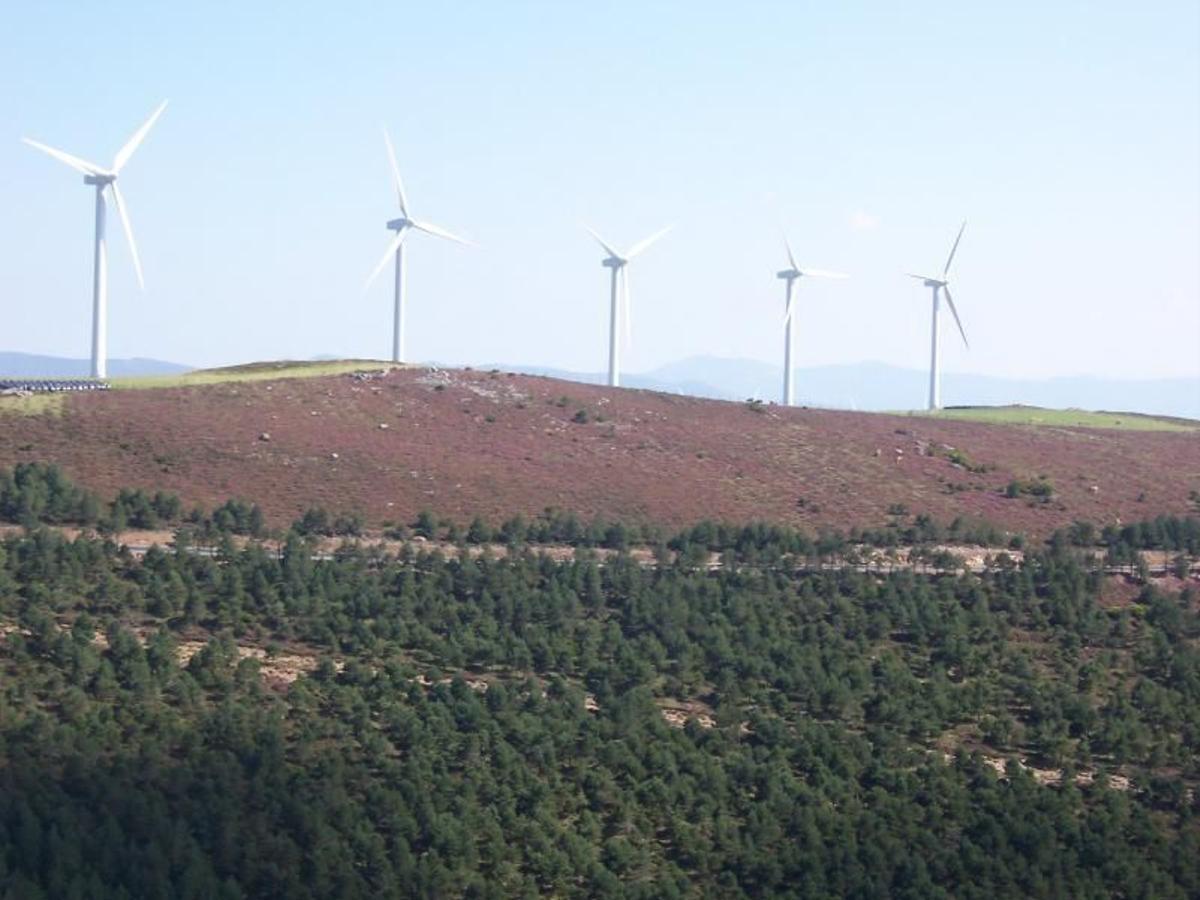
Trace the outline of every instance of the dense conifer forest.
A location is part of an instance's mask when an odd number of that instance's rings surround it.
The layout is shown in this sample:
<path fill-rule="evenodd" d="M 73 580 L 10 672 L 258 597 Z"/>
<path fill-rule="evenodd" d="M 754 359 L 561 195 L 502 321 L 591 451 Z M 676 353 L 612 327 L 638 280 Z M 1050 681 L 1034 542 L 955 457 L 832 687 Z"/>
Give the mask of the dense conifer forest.
<path fill-rule="evenodd" d="M 1086 547 L 1117 560 L 1146 547 L 1194 555 L 1198 521 L 1170 519 L 1111 530 L 1078 527 L 980 574 L 802 570 L 795 557 L 837 548 L 847 537 L 705 523 L 672 538 L 610 523 L 577 540 L 570 558 L 551 557 L 532 539 L 563 539 L 547 523 L 468 524 L 454 533 L 462 548 L 503 534 L 509 553 L 451 553 L 412 546 L 398 554 L 347 544 L 330 556 L 315 553 L 315 535 L 339 519 L 314 515 L 271 545 L 232 536 L 264 532 L 253 504 L 233 502 L 212 513 L 184 513 L 173 496 L 130 491 L 103 502 L 45 466 L 0 473 L 0 519 L 21 524 L 0 543 L 0 899 L 507 897 L 1200 897 L 1200 619 L 1197 592 L 1182 580 L 1108 577 Z M 135 518 L 180 526 L 176 546 L 135 556 L 106 536 Z M 653 564 L 623 550 L 632 535 L 657 541 Z M 52 526 L 74 520 L 97 528 L 72 541 Z M 690 548 L 723 554 L 713 571 Z M 406 532 L 443 529 L 427 519 Z M 613 546 L 603 558 L 589 544 Z"/>

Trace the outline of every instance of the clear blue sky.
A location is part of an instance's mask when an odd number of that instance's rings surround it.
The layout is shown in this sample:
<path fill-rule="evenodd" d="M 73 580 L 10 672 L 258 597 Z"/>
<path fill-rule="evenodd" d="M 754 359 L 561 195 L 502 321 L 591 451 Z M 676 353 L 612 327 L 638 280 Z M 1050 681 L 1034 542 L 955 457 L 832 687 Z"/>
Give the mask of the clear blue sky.
<path fill-rule="evenodd" d="M 74 172 L 18 142 L 23 134 L 104 163 L 162 98 L 172 104 L 121 177 L 146 271 L 147 291 L 138 294 L 123 237 L 111 229 L 111 355 L 150 356 L 203 365 L 328 353 L 382 357 L 389 351 L 390 295 L 386 276 L 364 295 L 361 284 L 383 250 L 394 202 L 378 125 L 390 126 L 415 213 L 478 241 L 474 250 L 415 235 L 411 243 L 409 348 L 414 357 L 466 364 L 501 361 L 601 370 L 606 354 L 606 272 L 580 221 L 625 246 L 671 221 L 678 228 L 635 264 L 633 371 L 698 354 L 780 359 L 783 254 L 775 222 L 785 221 L 802 263 L 850 272 L 852 281 L 802 285 L 798 365 L 879 360 L 919 368 L 927 364 L 928 292 L 900 273 L 940 267 L 961 218 L 970 220 L 956 264 L 956 294 L 973 349 L 946 334 L 946 369 L 1016 376 L 1089 373 L 1121 376 L 1200 375 L 1200 6 L 1195 1 L 1010 3 L 494 2 L 221 4 L 9 3 L 0 45 L 0 186 L 8 213 L 0 219 L 0 348 L 85 357 L 89 343 L 92 199 Z"/>

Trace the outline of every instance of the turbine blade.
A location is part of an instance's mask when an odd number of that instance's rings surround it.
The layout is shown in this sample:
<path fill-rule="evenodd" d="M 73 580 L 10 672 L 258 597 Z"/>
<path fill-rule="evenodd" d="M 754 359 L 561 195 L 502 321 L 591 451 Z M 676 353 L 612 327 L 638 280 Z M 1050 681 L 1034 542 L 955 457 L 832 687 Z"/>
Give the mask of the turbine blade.
<path fill-rule="evenodd" d="M 400 231 L 396 236 L 389 244 L 384 254 L 377 265 L 368 277 L 364 285 L 364 291 L 367 289 L 393 256 L 404 241 L 407 229 Z"/>
<path fill-rule="evenodd" d="M 782 235 L 790 266 L 792 270 L 798 270 L 798 266 L 795 260 L 793 252 L 785 231 Z"/>
<path fill-rule="evenodd" d="M 397 193 L 399 206 L 402 213 L 406 218 L 409 216 L 407 200 L 402 180 L 391 140 L 386 128 L 383 128 L 383 135 Z"/>
<path fill-rule="evenodd" d="M 830 279 L 847 279 L 849 276 L 845 274 L 831 271 L 805 268 L 798 270 L 804 277 L 814 277 Z"/>
<path fill-rule="evenodd" d="M 623 257 L 595 231 L 586 225 L 583 225 L 584 229 L 590 234 L 611 257 L 618 259 Z"/>
<path fill-rule="evenodd" d="M 631 260 L 673 229 L 674 225 L 669 225 L 633 246 L 624 257 L 628 260 Z"/>
<path fill-rule="evenodd" d="M 107 174 L 106 170 L 99 166 L 65 152 L 28 138 L 22 137 L 22 142 L 42 151 L 84 174 L 89 175 L 102 175 Z"/>
<path fill-rule="evenodd" d="M 965 229 L 966 222 L 965 219 L 961 226 L 951 250 L 943 272 L 943 279 L 947 275 L 963 233 Z"/>
<path fill-rule="evenodd" d="M 431 223 L 414 220 L 410 220 L 413 227 L 424 232 L 468 246 L 472 246 L 471 242 L 455 235 Z"/>
<path fill-rule="evenodd" d="M 144 291 L 144 280 L 138 252 L 126 206 L 117 184 L 114 180 L 109 186 L 112 192 L 114 202 L 120 218 L 130 250 L 135 271 L 140 288 Z"/>
<path fill-rule="evenodd" d="M 935 278 L 931 276 L 927 276 L 911 273 L 906 273 L 908 277 L 924 281 L 940 281 L 940 279 Z"/>
<path fill-rule="evenodd" d="M 785 314 L 783 318 L 783 325 L 785 330 L 793 318 L 795 305 L 795 298 L 794 293 L 785 306 Z"/>
<path fill-rule="evenodd" d="M 150 117 L 131 137 L 115 156 L 112 168 L 114 174 L 119 172 L 133 154 L 167 106 L 167 101 L 163 101 Z"/>
<path fill-rule="evenodd" d="M 965 345 L 969 350 L 969 344 L 955 305 L 948 286 L 943 286 L 942 290 L 944 291 L 947 301 Z"/>

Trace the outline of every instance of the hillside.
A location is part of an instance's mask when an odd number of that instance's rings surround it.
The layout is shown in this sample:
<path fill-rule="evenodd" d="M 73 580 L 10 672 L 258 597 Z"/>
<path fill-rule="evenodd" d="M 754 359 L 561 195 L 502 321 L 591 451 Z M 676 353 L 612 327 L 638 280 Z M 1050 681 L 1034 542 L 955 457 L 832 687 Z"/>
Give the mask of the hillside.
<path fill-rule="evenodd" d="M 1079 518 L 1102 524 L 1194 510 L 1189 494 L 1200 489 L 1200 441 L 1195 433 L 1002 424 L 928 417 L 797 409 L 692 398 L 495 372 L 398 368 L 369 375 L 332 374 L 287 379 L 263 367 L 147 381 L 155 387 L 64 397 L 40 415 L 5 415 L 0 433 L 0 467 L 31 459 L 57 462 L 76 480 L 103 493 L 130 486 L 176 491 L 186 503 L 213 505 L 231 496 L 254 497 L 281 524 L 311 505 L 364 514 L 370 524 L 410 520 L 422 508 L 462 522 L 477 514 L 497 520 L 554 506 L 583 515 L 680 526 L 706 517 L 742 521 L 761 519 L 810 526 L 878 526 L 899 506 L 948 521 L 957 516 L 977 517 L 1010 529 L 1041 535 Z"/>
<path fill-rule="evenodd" d="M 649 570 L 624 557 L 448 559 L 437 553 L 387 557 L 350 550 L 319 562 L 295 535 L 280 556 L 252 546 L 215 557 L 155 551 L 136 562 L 110 542 L 37 531 L 0 541 L 0 896 L 7 898 L 368 898 L 951 897 L 973 900 L 1026 897 L 1194 898 L 1200 888 L 1200 833 L 1196 821 L 1200 622 L 1192 592 L 1166 580 L 1118 593 L 1064 552 L 1041 554 L 1029 567 L 947 579 L 899 573 L 883 577 L 733 567 L 712 573 L 683 564 Z M 767 537 L 752 553 L 780 551 Z"/>
<path fill-rule="evenodd" d="M 1118 534 L 1072 527 L 1070 537 L 970 561 L 928 541 L 861 568 L 859 550 L 788 529 L 693 527 L 652 550 L 599 549 L 514 526 L 496 548 L 474 522 L 460 546 L 422 515 L 407 538 L 335 544 L 303 521 L 281 538 L 264 534 L 259 499 L 281 517 L 290 503 L 379 510 L 400 519 L 415 501 L 466 520 L 484 499 L 493 518 L 556 489 L 611 516 L 640 489 L 646 518 L 735 516 L 777 481 L 819 480 L 839 454 L 843 500 L 792 502 L 792 517 L 847 525 L 894 489 L 924 492 L 949 467 L 1006 484 L 944 495 L 965 503 L 997 497 L 1041 526 L 1074 512 L 1075 494 L 1044 487 L 1081 464 L 1115 473 L 1084 494 L 1097 505 L 1141 452 L 1156 461 L 1130 471 L 1170 479 L 1170 453 L 1194 454 L 1195 433 L 815 413 L 602 389 L 564 398 L 562 382 L 414 368 L 369 375 L 353 363 L 271 363 L 133 383 L 104 394 L 53 397 L 36 415 L 3 406 L 0 433 L 16 455 L 99 459 L 92 483 L 133 471 L 147 489 L 98 498 L 46 464 L 0 470 L 0 766 L 0 898 L 259 897 L 946 897 L 1197 897 L 1200 887 L 1196 796 L 1200 788 L 1199 517 L 1132 523 Z M 189 500 L 232 490 L 248 500 L 195 520 L 165 488 L 173 483 Z M 979 462 L 1041 453 L 1045 481 Z M 919 453 L 866 451 L 881 433 L 913 441 Z M 1159 500 L 1127 501 L 1151 515 Z"/>

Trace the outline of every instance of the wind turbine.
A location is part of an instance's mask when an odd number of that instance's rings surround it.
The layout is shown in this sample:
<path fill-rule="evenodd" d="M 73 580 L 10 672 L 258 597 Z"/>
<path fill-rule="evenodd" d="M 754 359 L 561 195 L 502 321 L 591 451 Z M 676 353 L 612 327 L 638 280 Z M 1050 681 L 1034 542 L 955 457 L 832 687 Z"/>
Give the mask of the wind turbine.
<path fill-rule="evenodd" d="M 964 221 L 954 242 L 940 278 L 909 273 L 909 277 L 923 281 L 924 285 L 932 289 L 931 360 L 928 410 L 933 411 L 941 409 L 939 343 L 939 320 L 940 296 L 943 291 L 965 346 L 969 349 L 969 344 L 949 288 L 948 273 L 966 225 Z"/>
<path fill-rule="evenodd" d="M 405 350 L 404 318 L 406 289 L 404 259 L 404 246 L 407 233 L 413 229 L 466 245 L 470 242 L 428 222 L 415 219 L 411 215 L 391 140 L 385 128 L 383 134 L 401 215 L 387 222 L 387 226 L 395 235 L 380 261 L 367 279 L 363 289 L 366 290 L 394 255 L 395 261 L 393 340 L 392 362 L 404 362 Z"/>
<path fill-rule="evenodd" d="M 165 100 L 119 150 L 108 169 L 31 139 L 22 137 L 23 142 L 50 155 L 84 175 L 84 183 L 95 187 L 95 217 L 91 375 L 95 378 L 107 378 L 107 250 L 105 234 L 106 207 L 105 190 L 110 190 L 126 236 L 139 286 L 144 289 L 142 270 L 127 210 L 117 183 L 118 175 L 146 136 L 167 105 Z"/>
<path fill-rule="evenodd" d="M 620 352 L 619 329 L 622 318 L 620 308 L 623 299 L 624 311 L 623 321 L 627 339 L 630 335 L 631 315 L 630 284 L 626 268 L 629 262 L 670 231 L 674 226 L 668 226 L 635 244 L 624 255 L 618 252 L 592 229 L 584 225 L 587 231 L 600 245 L 608 255 L 602 262 L 602 266 L 611 269 L 611 287 L 610 334 L 608 384 L 614 387 L 619 386 L 619 356 Z"/>
<path fill-rule="evenodd" d="M 793 406 L 793 383 L 794 379 L 792 359 L 796 317 L 794 313 L 794 294 L 795 282 L 802 277 L 813 277 L 833 279 L 844 279 L 846 275 L 836 272 L 807 268 L 801 269 L 796 262 L 790 244 L 784 234 L 784 242 L 790 268 L 777 272 L 777 277 L 784 280 L 786 284 L 784 325 L 785 333 L 783 402 L 784 406 Z"/>

